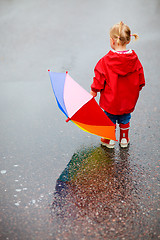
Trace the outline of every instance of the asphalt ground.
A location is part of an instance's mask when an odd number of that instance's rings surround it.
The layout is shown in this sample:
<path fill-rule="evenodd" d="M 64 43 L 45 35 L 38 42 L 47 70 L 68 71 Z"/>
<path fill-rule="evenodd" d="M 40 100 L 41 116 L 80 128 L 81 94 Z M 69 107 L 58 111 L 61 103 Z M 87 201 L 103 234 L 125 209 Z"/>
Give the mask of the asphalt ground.
<path fill-rule="evenodd" d="M 87 239 L 117 239 L 160 239 L 159 222 L 159 175 L 160 115 L 159 104 L 160 74 L 159 67 L 160 57 L 159 53 L 160 41 L 159 23 L 160 19 L 160 0 L 111 1 L 105 0 L 70 1 L 32 0 L 27 1 L 13 0 L 0 0 L 0 73 L 0 109 L 1 113 L 0 122 L 0 229 L 0 239 L 30 239 Z M 71 76 L 89 92 L 93 76 L 93 70 L 96 63 L 110 48 L 109 43 L 109 30 L 111 26 L 121 20 L 130 26 L 132 33 L 137 32 L 141 38 L 136 42 L 132 41 L 129 47 L 136 51 L 143 65 L 146 79 L 146 86 L 142 91 L 136 109 L 132 114 L 130 134 L 131 143 L 128 149 L 120 149 L 117 141 L 115 150 L 111 151 L 101 147 L 99 137 L 84 132 L 71 123 L 65 123 L 65 117 L 58 109 L 52 90 L 48 73 L 48 69 L 58 72 L 68 71 Z M 117 129 L 117 139 L 120 133 Z"/>

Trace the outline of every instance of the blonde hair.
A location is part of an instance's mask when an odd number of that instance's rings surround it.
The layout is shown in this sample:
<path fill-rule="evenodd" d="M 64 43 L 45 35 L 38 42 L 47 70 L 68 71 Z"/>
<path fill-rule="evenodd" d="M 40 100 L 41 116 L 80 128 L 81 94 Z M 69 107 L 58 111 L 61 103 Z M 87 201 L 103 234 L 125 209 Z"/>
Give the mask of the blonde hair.
<path fill-rule="evenodd" d="M 131 35 L 131 31 L 129 27 L 121 21 L 120 23 L 114 25 L 110 30 L 110 37 L 116 40 L 117 40 L 118 45 L 119 44 L 124 45 L 130 42 L 131 36 L 132 36 L 136 37 L 135 38 L 136 41 L 139 37 L 137 34 L 133 34 Z"/>

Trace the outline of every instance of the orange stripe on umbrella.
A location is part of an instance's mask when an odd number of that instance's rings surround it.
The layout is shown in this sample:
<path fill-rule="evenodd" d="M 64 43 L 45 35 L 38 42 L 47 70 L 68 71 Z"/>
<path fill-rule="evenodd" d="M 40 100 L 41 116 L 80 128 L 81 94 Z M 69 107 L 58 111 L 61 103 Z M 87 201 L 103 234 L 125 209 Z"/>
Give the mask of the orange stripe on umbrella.
<path fill-rule="evenodd" d="M 115 140 L 116 142 L 115 133 L 115 126 L 98 126 L 83 124 L 72 120 L 78 127 L 87 132 L 100 136 L 105 138 Z"/>

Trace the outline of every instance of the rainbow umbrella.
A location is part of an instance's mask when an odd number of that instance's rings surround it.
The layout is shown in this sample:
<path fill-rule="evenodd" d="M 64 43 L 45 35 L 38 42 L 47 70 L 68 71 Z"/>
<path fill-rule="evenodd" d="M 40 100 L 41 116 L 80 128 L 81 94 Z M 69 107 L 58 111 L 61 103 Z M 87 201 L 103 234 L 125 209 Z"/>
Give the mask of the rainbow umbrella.
<path fill-rule="evenodd" d="M 109 139 L 116 140 L 115 133 L 115 126 L 99 106 L 93 96 L 90 94 L 71 78 L 68 72 L 64 73 L 58 73 L 48 70 L 50 77 L 53 90 L 55 96 L 59 107 L 61 111 L 65 114 L 67 118 L 66 123 L 70 120 L 83 130 L 96 135 Z"/>

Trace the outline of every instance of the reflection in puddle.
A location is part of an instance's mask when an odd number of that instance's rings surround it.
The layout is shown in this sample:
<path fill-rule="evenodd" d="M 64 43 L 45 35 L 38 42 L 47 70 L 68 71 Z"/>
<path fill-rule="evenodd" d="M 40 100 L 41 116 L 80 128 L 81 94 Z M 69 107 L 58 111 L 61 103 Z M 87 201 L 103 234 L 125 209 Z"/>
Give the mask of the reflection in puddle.
<path fill-rule="evenodd" d="M 61 228 L 61 232 L 67 231 L 72 232 L 71 227 L 76 226 L 78 236 L 84 236 L 90 232 L 90 236 L 94 233 L 94 237 L 98 239 L 102 239 L 109 234 L 113 237 L 124 235 L 124 231 L 126 231 L 128 235 L 131 231 L 135 231 L 134 226 L 138 226 L 137 223 L 139 220 L 141 211 L 137 200 L 138 198 L 138 192 L 136 180 L 138 176 L 134 176 L 130 167 L 129 150 L 122 150 L 117 153 L 113 150 L 109 150 L 101 147 L 93 147 L 89 149 L 83 149 L 73 155 L 71 160 L 58 179 L 56 185 L 56 189 L 54 195 L 54 199 L 51 210 L 53 219 L 57 218 L 62 221 L 60 225 L 63 225 L 63 231 Z M 140 231 L 140 227 L 136 227 L 136 231 Z M 72 239 L 72 237 L 68 237 L 68 239 Z M 79 227 L 84 224 L 84 226 Z"/>

